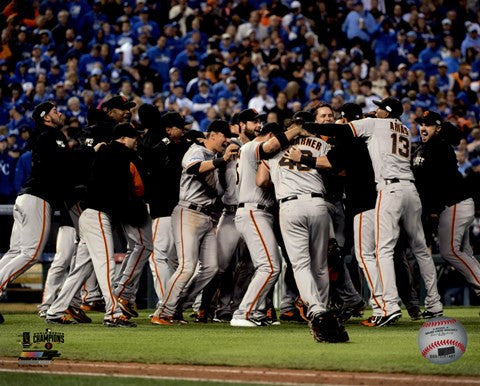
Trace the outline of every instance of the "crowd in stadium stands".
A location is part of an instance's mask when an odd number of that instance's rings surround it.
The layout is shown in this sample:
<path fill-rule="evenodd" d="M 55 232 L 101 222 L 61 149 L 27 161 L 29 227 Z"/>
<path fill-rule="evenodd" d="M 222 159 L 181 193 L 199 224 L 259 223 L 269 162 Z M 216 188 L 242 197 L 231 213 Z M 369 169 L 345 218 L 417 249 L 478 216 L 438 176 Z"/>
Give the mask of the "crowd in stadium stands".
<path fill-rule="evenodd" d="M 276 0 L 207 0 L 73 0 L 3 1 L 0 18 L 0 203 L 12 203 L 30 167 L 31 161 L 27 140 L 34 130 L 31 115 L 34 105 L 52 99 L 66 118 L 64 132 L 73 143 L 80 129 L 88 124 L 88 109 L 97 107 L 113 94 L 121 94 L 136 101 L 137 107 L 144 103 L 153 104 L 162 111 L 175 110 L 181 112 L 194 130 L 204 131 L 213 118 L 229 119 L 233 113 L 247 107 L 268 113 L 268 120 L 282 122 L 296 111 L 313 107 L 320 101 L 329 102 L 336 111 L 345 102 L 361 103 L 365 112 L 374 110 L 373 101 L 392 94 L 401 100 L 405 109 L 401 119 L 410 129 L 416 141 L 420 141 L 415 120 L 426 109 L 435 110 L 462 129 L 465 136 L 457 150 L 460 171 L 465 175 L 473 173 L 480 177 L 480 7 L 477 1 L 463 0 L 308 0 L 304 1 Z M 480 238 L 480 219 L 477 217 L 472 233 Z"/>

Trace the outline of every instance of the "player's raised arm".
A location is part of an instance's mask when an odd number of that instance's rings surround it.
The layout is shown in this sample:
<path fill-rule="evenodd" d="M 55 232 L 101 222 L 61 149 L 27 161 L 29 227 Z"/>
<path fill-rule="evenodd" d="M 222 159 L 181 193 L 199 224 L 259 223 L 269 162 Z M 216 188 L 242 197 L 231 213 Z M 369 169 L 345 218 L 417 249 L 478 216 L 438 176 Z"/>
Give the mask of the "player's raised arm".
<path fill-rule="evenodd" d="M 354 137 L 358 135 L 355 131 L 354 127 L 350 124 L 320 123 L 312 122 L 308 122 L 303 124 L 303 128 L 307 131 L 313 133 L 317 136 L 323 135 L 324 136 L 337 138 L 339 140 L 349 140 Z"/>
<path fill-rule="evenodd" d="M 275 134 L 275 136 L 269 140 L 263 143 L 259 147 L 259 159 L 266 159 L 277 153 L 277 152 L 290 146 L 291 141 L 299 136 L 314 136 L 306 130 L 300 125 L 295 123 L 288 127 L 287 131 Z"/>
<path fill-rule="evenodd" d="M 219 168 L 226 165 L 238 152 L 239 146 L 235 144 L 231 144 L 227 146 L 229 137 L 232 136 L 227 122 L 220 120 L 214 120 L 209 126 L 207 130 L 208 131 L 207 138 L 204 143 L 206 149 L 214 153 L 222 153 L 224 148 L 225 150 L 224 155 L 212 160 L 202 160 L 201 154 L 192 154 L 192 156 L 187 162 L 187 166 L 185 167 L 186 173 L 198 175 L 209 172 L 216 168 Z"/>

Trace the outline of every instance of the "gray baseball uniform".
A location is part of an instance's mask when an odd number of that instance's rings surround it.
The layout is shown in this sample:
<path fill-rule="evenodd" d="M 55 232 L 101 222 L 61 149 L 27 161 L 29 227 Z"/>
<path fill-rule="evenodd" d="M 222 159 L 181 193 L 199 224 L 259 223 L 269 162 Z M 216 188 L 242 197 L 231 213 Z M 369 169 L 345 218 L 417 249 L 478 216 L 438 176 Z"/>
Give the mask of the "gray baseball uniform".
<path fill-rule="evenodd" d="M 159 305 L 161 300 L 164 296 L 166 286 L 169 279 L 178 266 L 174 240 L 172 230 L 171 216 L 166 217 L 157 217 L 152 224 L 152 235 L 153 250 L 149 260 L 150 268 L 152 273 L 155 291 L 159 301 L 157 305 Z"/>
<path fill-rule="evenodd" d="M 47 312 L 50 306 L 54 301 L 64 282 L 68 274 L 69 266 L 72 271 L 73 269 L 73 263 L 77 245 L 77 235 L 74 227 L 65 225 L 59 227 L 56 242 L 56 253 L 48 272 L 44 287 L 42 298 L 42 303 L 39 307 L 40 313 Z"/>
<path fill-rule="evenodd" d="M 5 291 L 7 284 L 13 280 L 40 260 L 44 248 L 50 231 L 52 211 L 50 204 L 46 201 L 36 196 L 28 194 L 22 194 L 17 197 L 13 210 L 14 221 L 10 241 L 10 248 L 4 255 L 0 261 L 0 295 Z"/>
<path fill-rule="evenodd" d="M 178 260 L 178 268 L 168 281 L 162 301 L 155 313 L 156 316 L 165 317 L 173 316 L 177 309 L 181 298 L 193 298 L 203 289 L 218 271 L 217 248 L 214 225 L 209 213 L 209 207 L 213 205 L 217 195 L 217 180 L 215 170 L 199 175 L 189 173 L 189 168 L 198 163 L 214 159 L 215 154 L 203 146 L 193 144 L 185 154 L 182 160 L 182 173 L 180 183 L 179 203 L 174 209 L 172 215 L 172 228 Z M 196 269 L 197 262 L 201 263 L 198 272 L 187 290 L 186 288 Z"/>
<path fill-rule="evenodd" d="M 264 163 L 269 169 L 272 181 L 275 187 L 276 198 L 280 204 L 280 227 L 287 252 L 292 264 L 294 275 L 301 298 L 308 306 L 308 318 L 327 310 L 329 290 L 329 279 L 327 259 L 327 253 L 330 224 L 330 218 L 327 206 L 324 200 L 325 190 L 321 174 L 315 169 L 292 161 L 285 158 L 285 152 L 281 152 L 274 157 Z M 318 157 L 326 154 L 329 147 L 327 143 L 317 137 L 299 137 L 292 143 L 305 155 Z"/>
<path fill-rule="evenodd" d="M 382 305 L 382 288 L 378 272 L 378 268 L 375 253 L 375 210 L 371 209 L 357 214 L 354 218 L 354 238 L 355 256 L 367 282 L 371 295 L 371 300 L 373 311 L 373 316 L 382 316 L 381 303 Z"/>
<path fill-rule="evenodd" d="M 238 308 L 234 313 L 231 325 L 236 325 L 236 320 L 252 320 L 264 318 L 266 310 L 265 300 L 270 290 L 274 285 L 281 271 L 281 267 L 278 252 L 278 245 L 273 230 L 273 215 L 268 210 L 273 207 L 274 202 L 270 192 L 258 187 L 255 182 L 259 159 L 258 150 L 260 143 L 257 139 L 242 146 L 238 162 L 238 181 L 239 191 L 238 200 L 239 204 L 235 218 L 235 225 L 238 231 L 247 244 L 255 270 L 247 290 Z"/>
<path fill-rule="evenodd" d="M 460 272 L 471 286 L 477 296 L 480 296 L 480 263 L 474 256 L 472 248 L 469 239 L 469 228 L 474 218 L 474 202 L 472 198 L 468 198 L 464 200 L 446 208 L 441 212 L 439 217 L 438 236 L 440 251 L 441 255 Z"/>
<path fill-rule="evenodd" d="M 398 239 L 401 223 L 409 237 L 411 249 L 419 264 L 421 274 L 424 280 L 427 292 L 425 307 L 429 312 L 438 312 L 442 310 L 442 306 L 437 288 L 437 278 L 434 264 L 426 244 L 421 219 L 421 202 L 415 186 L 413 174 L 410 167 L 411 135 L 408 129 L 397 119 L 377 119 L 368 118 L 350 122 L 349 124 L 354 136 L 367 137 L 367 145 L 374 170 L 378 193 L 376 205 L 375 224 L 376 254 L 382 288 L 382 311 L 385 316 L 389 315 L 400 310 L 398 303 L 399 299 L 396 285 L 393 258 L 394 248 Z"/>
<path fill-rule="evenodd" d="M 116 277 L 114 287 L 115 287 L 114 294 L 118 297 L 126 300 L 130 303 L 135 303 L 136 295 L 138 290 L 139 280 L 144 267 L 153 249 L 152 242 L 152 223 L 149 215 L 145 224 L 140 227 L 136 227 L 126 224 L 122 227 L 127 238 L 129 252 L 125 257 L 118 275 Z"/>

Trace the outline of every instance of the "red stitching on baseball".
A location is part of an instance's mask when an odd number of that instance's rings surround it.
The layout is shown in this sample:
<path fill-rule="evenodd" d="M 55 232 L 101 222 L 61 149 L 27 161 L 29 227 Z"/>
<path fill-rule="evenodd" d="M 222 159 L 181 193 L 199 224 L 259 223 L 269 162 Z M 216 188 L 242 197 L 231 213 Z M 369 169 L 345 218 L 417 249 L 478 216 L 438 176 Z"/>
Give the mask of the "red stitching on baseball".
<path fill-rule="evenodd" d="M 454 324 L 458 321 L 455 319 L 446 319 L 448 320 L 435 321 L 431 321 L 423 323 L 422 327 L 428 328 L 429 327 L 436 327 L 446 325 Z"/>

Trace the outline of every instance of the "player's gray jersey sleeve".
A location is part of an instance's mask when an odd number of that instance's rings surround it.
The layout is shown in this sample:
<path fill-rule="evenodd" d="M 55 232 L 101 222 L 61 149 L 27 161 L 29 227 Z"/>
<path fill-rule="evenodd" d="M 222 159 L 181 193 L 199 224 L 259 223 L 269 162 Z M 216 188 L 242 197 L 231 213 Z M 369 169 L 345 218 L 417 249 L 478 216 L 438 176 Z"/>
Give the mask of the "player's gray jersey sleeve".
<path fill-rule="evenodd" d="M 204 206 L 213 204 L 217 196 L 217 180 L 215 170 L 197 175 L 186 172 L 188 169 L 197 163 L 214 159 L 214 153 L 202 146 L 193 144 L 185 154 L 182 160 L 182 173 L 180 183 L 180 192 L 179 197 L 180 201 L 184 201 Z"/>
<path fill-rule="evenodd" d="M 353 121 L 350 124 L 354 135 L 367 137 L 367 144 L 372 163 L 374 169 L 376 182 L 380 183 L 387 179 L 392 179 L 413 180 L 414 178 L 410 166 L 411 142 L 411 135 L 409 130 L 397 119 L 366 118 L 361 120 Z"/>
<path fill-rule="evenodd" d="M 258 167 L 259 158 L 258 153 L 260 142 L 256 141 L 251 141 L 241 147 L 238 162 L 238 203 L 255 203 L 268 206 L 272 206 L 274 202 L 273 198 L 269 190 L 262 189 L 256 185 L 256 175 Z"/>
<path fill-rule="evenodd" d="M 274 157 L 266 161 L 262 161 L 269 169 L 272 181 L 275 187 L 276 199 L 279 200 L 290 196 L 314 193 L 320 193 L 325 194 L 325 188 L 321 174 L 315 168 L 311 168 L 305 165 L 298 164 L 285 158 L 285 151 L 282 151 Z M 302 137 L 295 140 L 294 146 L 301 150 L 304 155 L 318 157 L 326 154 L 330 146 L 321 139 L 314 137 Z"/>

